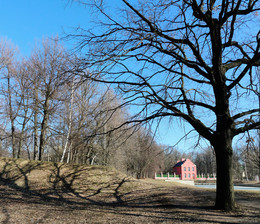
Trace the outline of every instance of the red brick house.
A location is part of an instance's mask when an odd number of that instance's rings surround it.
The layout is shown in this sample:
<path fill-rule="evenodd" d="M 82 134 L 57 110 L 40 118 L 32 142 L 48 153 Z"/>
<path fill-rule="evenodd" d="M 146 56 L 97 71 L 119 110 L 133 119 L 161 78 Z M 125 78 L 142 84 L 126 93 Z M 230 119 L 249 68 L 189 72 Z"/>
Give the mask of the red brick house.
<path fill-rule="evenodd" d="M 177 161 L 176 165 L 173 168 L 173 174 L 178 175 L 179 175 L 181 180 L 184 180 L 197 179 L 197 174 L 196 165 L 189 159 L 184 159 L 184 157 L 181 161 Z"/>

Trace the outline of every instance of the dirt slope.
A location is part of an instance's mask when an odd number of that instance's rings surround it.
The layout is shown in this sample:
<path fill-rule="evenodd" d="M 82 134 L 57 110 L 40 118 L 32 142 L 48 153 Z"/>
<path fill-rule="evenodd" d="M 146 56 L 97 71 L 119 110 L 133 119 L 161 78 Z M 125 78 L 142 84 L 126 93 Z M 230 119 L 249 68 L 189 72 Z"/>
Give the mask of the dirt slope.
<path fill-rule="evenodd" d="M 70 165 L 63 163 L 58 163 L 34 161 L 24 160 L 20 159 L 0 158 L 0 177 L 1 181 L 7 183 L 21 189 L 33 191 L 66 191 L 80 194 L 80 193 L 84 194 L 107 193 L 112 193 L 120 184 L 120 191 L 133 187 L 128 180 L 132 180 L 134 182 L 132 178 L 128 177 L 112 168 L 103 166 Z"/>
<path fill-rule="evenodd" d="M 227 213 L 213 209 L 215 192 L 199 189 L 192 187 L 152 180 L 137 180 L 127 177 L 111 168 L 98 166 L 74 166 L 58 163 L 51 163 L 32 161 L 5 159 L 0 157 L 0 223 L 6 224 L 9 223 L 63 223 L 149 223 L 260 223 L 260 209 L 254 208 L 248 203 L 246 208 L 244 207 L 237 211 L 232 213 Z M 239 196 L 249 201 L 256 203 L 260 200 L 260 195 L 256 193 L 239 193 Z"/>

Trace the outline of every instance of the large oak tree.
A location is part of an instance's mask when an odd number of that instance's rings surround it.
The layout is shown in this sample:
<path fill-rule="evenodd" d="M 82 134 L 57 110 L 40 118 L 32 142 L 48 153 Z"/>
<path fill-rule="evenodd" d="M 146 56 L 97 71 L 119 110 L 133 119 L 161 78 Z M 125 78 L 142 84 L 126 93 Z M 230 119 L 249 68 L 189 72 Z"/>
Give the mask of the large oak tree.
<path fill-rule="evenodd" d="M 79 29 L 79 33 L 73 35 L 79 42 L 79 47 L 85 54 L 82 67 L 88 68 L 89 73 L 84 72 L 85 77 L 101 82 L 115 84 L 118 90 L 125 96 L 124 105 L 136 105 L 140 109 L 133 118 L 131 122 L 145 122 L 156 118 L 171 117 L 180 118 L 190 124 L 203 138 L 208 140 L 215 150 L 217 165 L 217 183 L 216 208 L 232 211 L 235 207 L 232 168 L 232 141 L 235 136 L 255 129 L 260 128 L 258 99 L 259 95 L 259 76 L 257 79 L 257 68 L 260 64 L 260 43 L 259 20 L 258 14 L 260 6 L 258 0 L 155 0 L 139 1 L 121 0 L 118 11 L 104 1 L 92 1 L 96 10 L 95 19 L 98 23 L 93 30 Z M 87 5 L 90 1 L 80 1 Z"/>

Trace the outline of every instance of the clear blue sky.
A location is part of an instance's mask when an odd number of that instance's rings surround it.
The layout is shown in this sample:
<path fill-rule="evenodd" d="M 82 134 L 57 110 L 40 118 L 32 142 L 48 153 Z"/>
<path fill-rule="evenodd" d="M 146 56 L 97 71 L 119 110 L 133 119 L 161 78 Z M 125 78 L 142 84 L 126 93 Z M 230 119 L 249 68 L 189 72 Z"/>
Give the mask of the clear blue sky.
<path fill-rule="evenodd" d="M 68 32 L 72 30 L 72 29 L 81 25 L 85 27 L 90 23 L 90 11 L 77 3 L 71 4 L 69 0 L 0 0 L 0 37 L 5 37 L 10 40 L 19 47 L 20 51 L 23 56 L 29 56 L 30 53 L 36 41 L 40 40 L 44 37 L 52 37 L 57 35 L 60 37 L 64 36 L 64 31 Z M 180 122 L 177 123 L 165 121 L 161 125 L 156 140 L 160 143 L 168 145 L 174 145 L 184 134 L 183 128 Z M 181 150 L 187 151 L 195 143 L 193 138 L 181 142 L 178 147 Z M 185 126 L 187 132 L 189 131 L 189 127 Z M 118 1 L 114 1 L 115 4 Z M 64 43 L 70 46 L 68 43 Z"/>
<path fill-rule="evenodd" d="M 40 40 L 44 37 L 49 37 L 59 35 L 60 37 L 64 35 L 64 30 L 68 32 L 81 24 L 88 24 L 89 20 L 89 11 L 78 4 L 70 4 L 68 0 L 0 0 L 0 37 L 6 37 L 18 46 L 22 55 L 29 55 L 32 48 L 33 48 L 35 41 Z"/>

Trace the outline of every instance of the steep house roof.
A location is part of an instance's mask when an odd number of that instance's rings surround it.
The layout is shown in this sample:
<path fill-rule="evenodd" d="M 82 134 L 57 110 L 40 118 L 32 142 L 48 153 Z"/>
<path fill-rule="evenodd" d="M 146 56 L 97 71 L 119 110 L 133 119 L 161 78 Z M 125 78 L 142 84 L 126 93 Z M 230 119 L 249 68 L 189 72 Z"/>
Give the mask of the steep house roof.
<path fill-rule="evenodd" d="M 176 164 L 175 165 L 173 168 L 182 166 L 184 162 L 185 164 L 186 160 L 182 160 L 184 161 L 180 161 Z"/>

